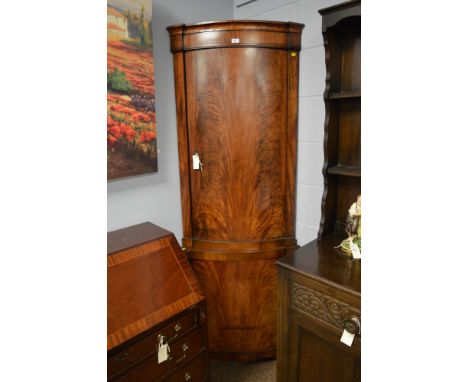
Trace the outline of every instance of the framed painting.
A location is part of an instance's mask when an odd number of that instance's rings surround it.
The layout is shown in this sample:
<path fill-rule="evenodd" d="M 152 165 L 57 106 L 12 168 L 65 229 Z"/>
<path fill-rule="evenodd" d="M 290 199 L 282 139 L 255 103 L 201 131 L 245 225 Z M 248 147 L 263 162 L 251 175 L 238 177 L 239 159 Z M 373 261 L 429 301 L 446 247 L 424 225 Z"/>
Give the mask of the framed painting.
<path fill-rule="evenodd" d="M 149 173 L 157 171 L 157 140 L 155 106 L 155 89 L 153 57 L 152 24 L 152 5 L 151 0 L 107 0 L 107 176 L 108 180 Z"/>

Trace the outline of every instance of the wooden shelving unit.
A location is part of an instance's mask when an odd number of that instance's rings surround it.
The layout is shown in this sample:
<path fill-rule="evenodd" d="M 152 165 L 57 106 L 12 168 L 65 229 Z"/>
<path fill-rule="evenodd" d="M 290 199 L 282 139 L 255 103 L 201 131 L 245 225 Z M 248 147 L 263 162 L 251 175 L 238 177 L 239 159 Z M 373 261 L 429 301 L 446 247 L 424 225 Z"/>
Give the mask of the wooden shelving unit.
<path fill-rule="evenodd" d="M 327 169 L 327 173 L 330 174 L 348 176 L 355 177 L 359 177 L 361 176 L 361 172 L 360 167 L 356 166 L 346 166 L 340 165 L 338 166 L 330 167 Z"/>
<path fill-rule="evenodd" d="M 337 92 L 331 93 L 328 95 L 328 99 L 343 99 L 356 98 L 360 98 L 361 96 L 361 92 L 359 91 L 346 91 L 344 92 Z"/>
<path fill-rule="evenodd" d="M 327 79 L 324 97 L 326 107 L 324 151 L 325 157 L 323 170 L 324 178 L 324 194 L 322 202 L 322 215 L 321 224 L 318 236 L 319 240 L 331 234 L 335 234 L 338 246 L 340 240 L 345 236 L 344 227 L 349 207 L 361 192 L 361 69 L 360 57 L 361 53 L 360 17 L 346 17 L 337 22 L 338 19 L 324 17 L 323 33 L 326 52 Z M 348 12 L 345 5 L 340 12 Z M 348 10 L 353 6 L 349 5 Z"/>
<path fill-rule="evenodd" d="M 326 90 L 324 94 L 326 109 L 324 150 L 326 159 L 323 167 L 324 183 L 321 224 L 318 238 L 279 260 L 279 303 L 277 373 L 277 382 L 322 381 L 359 382 L 361 371 L 361 310 L 361 260 L 345 256 L 336 248 L 346 236 L 344 228 L 349 208 L 361 192 L 361 139 L 360 116 L 361 112 L 360 91 L 360 1 L 350 1 L 321 10 L 327 71 Z M 352 342 L 345 345 L 340 340 L 345 330 L 354 335 Z"/>

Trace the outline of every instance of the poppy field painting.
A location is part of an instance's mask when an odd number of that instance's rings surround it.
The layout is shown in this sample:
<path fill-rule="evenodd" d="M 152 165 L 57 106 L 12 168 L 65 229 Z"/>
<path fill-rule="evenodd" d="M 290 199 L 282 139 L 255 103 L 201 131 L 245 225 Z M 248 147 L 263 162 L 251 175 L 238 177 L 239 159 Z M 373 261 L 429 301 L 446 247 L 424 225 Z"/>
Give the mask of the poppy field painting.
<path fill-rule="evenodd" d="M 107 7 L 107 168 L 108 180 L 148 173 L 157 171 L 157 159 L 154 70 L 153 60 L 152 17 L 152 7 L 151 0 L 107 0 Z"/>

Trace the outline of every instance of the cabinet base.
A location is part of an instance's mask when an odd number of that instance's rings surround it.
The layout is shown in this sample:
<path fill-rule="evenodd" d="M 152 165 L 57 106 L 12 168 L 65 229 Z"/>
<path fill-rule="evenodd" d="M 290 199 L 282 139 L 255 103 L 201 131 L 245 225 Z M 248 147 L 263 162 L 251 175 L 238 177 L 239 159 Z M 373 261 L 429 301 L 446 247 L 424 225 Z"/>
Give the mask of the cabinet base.
<path fill-rule="evenodd" d="M 269 360 L 276 359 L 276 348 L 271 350 L 251 353 L 209 353 L 209 357 L 215 359 L 227 361 L 252 361 Z"/>
<path fill-rule="evenodd" d="M 208 326 L 209 350 L 212 357 L 225 360 L 250 361 L 272 358 L 276 356 L 277 308 L 277 276 L 276 261 L 281 257 L 296 247 L 295 238 L 287 239 L 289 246 L 284 245 L 286 240 L 280 240 L 258 243 L 235 243 L 237 249 L 233 252 L 224 242 L 210 243 L 210 247 L 216 245 L 216 249 L 206 250 L 207 243 L 191 242 L 185 242 L 192 267 L 198 278 L 207 302 L 207 322 Z M 267 250 L 246 251 L 245 247 L 259 245 L 268 246 Z M 198 249 L 202 244 L 206 247 Z M 190 248 L 191 243 L 195 245 Z"/>

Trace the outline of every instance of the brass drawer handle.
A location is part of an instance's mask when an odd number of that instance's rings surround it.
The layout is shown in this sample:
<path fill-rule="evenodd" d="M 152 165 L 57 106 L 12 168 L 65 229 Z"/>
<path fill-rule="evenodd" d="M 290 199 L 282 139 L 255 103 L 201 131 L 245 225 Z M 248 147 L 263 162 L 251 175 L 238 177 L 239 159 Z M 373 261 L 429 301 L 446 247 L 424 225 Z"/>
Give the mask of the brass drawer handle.
<path fill-rule="evenodd" d="M 176 359 L 176 363 L 178 363 L 185 359 L 186 357 L 186 353 L 185 353 L 189 348 L 189 347 L 185 342 L 182 347 L 183 353 L 184 353 L 182 357 L 180 357 L 177 361 Z"/>
<path fill-rule="evenodd" d="M 177 323 L 174 327 L 175 334 L 173 337 L 166 339 L 164 335 L 160 334 L 158 336 L 158 341 L 162 340 L 161 339 L 161 337 L 168 342 L 173 340 L 173 339 L 177 338 L 180 333 L 179 333 L 182 329 L 182 325 L 179 323 Z"/>
<path fill-rule="evenodd" d="M 169 341 L 170 341 L 178 337 L 180 330 L 181 332 L 182 327 L 180 323 L 177 323 L 174 327 L 175 335 L 168 340 Z"/>
<path fill-rule="evenodd" d="M 359 320 L 357 317 L 353 317 L 349 319 L 346 319 L 344 322 L 344 329 L 346 329 L 349 333 L 354 334 L 356 335 L 361 333 L 361 325 Z"/>
<path fill-rule="evenodd" d="M 114 359 L 115 362 L 121 362 L 125 361 L 128 356 L 128 354 L 126 351 L 125 353 L 119 356 L 116 356 Z"/>
<path fill-rule="evenodd" d="M 185 381 L 190 381 L 191 379 L 191 373 L 189 372 L 187 372 L 184 377 Z"/>

